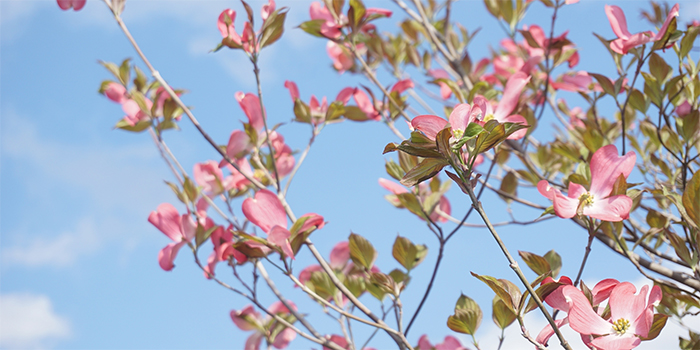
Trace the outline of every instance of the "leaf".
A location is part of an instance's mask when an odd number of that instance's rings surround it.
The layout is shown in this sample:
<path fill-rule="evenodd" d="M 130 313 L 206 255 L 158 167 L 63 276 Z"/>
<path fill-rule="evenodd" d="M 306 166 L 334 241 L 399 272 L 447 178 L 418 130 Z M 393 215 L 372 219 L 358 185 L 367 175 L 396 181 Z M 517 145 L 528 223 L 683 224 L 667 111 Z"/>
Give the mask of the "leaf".
<path fill-rule="evenodd" d="M 479 327 L 483 317 L 483 313 L 480 307 L 474 300 L 463 294 L 462 293 L 455 306 L 455 315 L 448 317 L 448 327 L 453 330 L 462 333 L 473 335 Z"/>
<path fill-rule="evenodd" d="M 413 193 L 402 193 L 395 196 L 399 201 L 401 205 L 407 209 L 412 213 L 416 215 L 422 219 L 427 221 L 428 219 L 419 201 Z"/>
<path fill-rule="evenodd" d="M 264 23 L 262 30 L 262 37 L 260 43 L 261 49 L 272 44 L 278 40 L 282 35 L 284 31 L 284 24 L 288 8 L 280 8 L 269 15 L 267 19 Z"/>
<path fill-rule="evenodd" d="M 517 196 L 518 181 L 517 177 L 513 171 L 509 171 L 504 177 L 501 182 L 500 191 L 504 192 L 513 196 Z M 506 203 L 510 204 L 513 200 L 510 198 L 505 196 L 499 195 Z"/>
<path fill-rule="evenodd" d="M 589 73 L 589 75 L 593 76 L 598 82 L 604 91 L 606 93 L 612 96 L 616 96 L 614 86 L 610 79 L 605 76 L 601 74 L 593 73 Z"/>
<path fill-rule="evenodd" d="M 685 190 L 682 196 L 682 203 L 684 207 L 688 217 L 694 222 L 696 226 L 700 227 L 700 170 L 697 170 L 689 182 L 687 182 Z"/>
<path fill-rule="evenodd" d="M 361 22 L 365 14 L 366 10 L 365 6 L 361 0 L 349 0 L 350 7 L 348 10 L 348 18 L 354 28 L 357 28 Z"/>
<path fill-rule="evenodd" d="M 501 281 L 494 278 L 494 277 L 482 275 L 479 275 L 471 271 L 472 276 L 473 276 L 480 280 L 489 286 L 504 303 L 507 308 L 514 312 L 516 312 L 515 308 L 517 305 L 513 303 L 513 301 L 509 292 Z"/>
<path fill-rule="evenodd" d="M 654 314 L 653 321 L 647 337 L 640 338 L 644 341 L 651 340 L 657 338 L 661 331 L 665 326 L 669 316 L 662 314 L 658 313 Z"/>
<path fill-rule="evenodd" d="M 120 70 L 118 66 L 114 63 L 110 62 L 107 62 L 99 60 L 98 62 L 103 66 L 111 73 L 115 76 L 115 78 L 119 80 L 122 84 L 126 86 L 129 82 L 122 81 L 122 79 L 120 75 Z"/>
<path fill-rule="evenodd" d="M 345 106 L 345 111 L 343 115 L 345 118 L 354 121 L 365 121 L 369 120 L 366 113 L 362 111 L 359 107 L 355 106 Z"/>
<path fill-rule="evenodd" d="M 516 318 L 516 314 L 512 310 L 507 307 L 503 301 L 498 297 L 494 297 L 492 307 L 492 318 L 494 322 L 500 329 L 504 329 L 514 322 Z"/>
<path fill-rule="evenodd" d="M 543 257 L 530 252 L 522 251 L 518 251 L 519 255 L 528 266 L 532 270 L 538 275 L 543 275 L 549 273 L 551 269 L 549 262 Z"/>
<path fill-rule="evenodd" d="M 130 80 L 130 58 L 128 58 L 124 60 L 119 68 L 119 77 L 120 81 L 124 82 L 125 87 L 126 86 Z"/>
<path fill-rule="evenodd" d="M 434 83 L 442 83 L 448 86 L 454 95 L 458 100 L 460 103 L 464 103 L 465 101 L 464 97 L 461 90 L 457 84 L 453 81 L 449 79 L 443 78 L 439 78 L 434 80 Z"/>
<path fill-rule="evenodd" d="M 393 246 L 392 253 L 393 257 L 408 271 L 412 270 L 416 266 L 424 259 L 427 254 L 427 248 L 425 245 L 417 246 L 411 242 L 408 238 L 397 236 Z"/>
<path fill-rule="evenodd" d="M 198 249 L 201 245 L 201 244 L 208 240 L 211 235 L 215 230 L 219 228 L 218 226 L 214 226 L 208 229 L 205 229 L 202 225 L 198 223 L 197 226 L 195 233 L 195 244 Z"/>
<path fill-rule="evenodd" d="M 445 159 L 435 158 L 426 158 L 415 167 L 406 173 L 404 177 L 400 181 L 405 187 L 411 187 L 431 178 L 440 172 L 448 163 Z"/>
<path fill-rule="evenodd" d="M 560 255 L 553 250 L 549 250 L 544 256 L 544 257 L 548 262 L 550 266 L 552 273 L 552 277 L 555 278 L 559 273 L 561 269 L 562 265 L 562 260 Z"/>
<path fill-rule="evenodd" d="M 318 19 L 316 20 L 311 20 L 304 22 L 299 25 L 299 28 L 306 32 L 310 34 L 318 37 L 325 38 L 321 33 L 320 28 L 321 30 L 321 26 L 325 23 L 325 19 Z"/>
<path fill-rule="evenodd" d="M 369 271 L 373 265 L 377 255 L 376 251 L 370 242 L 363 237 L 352 232 L 349 237 L 349 241 L 350 255 L 353 262 L 358 266 L 362 266 Z"/>
<path fill-rule="evenodd" d="M 682 59 L 688 55 L 692 48 L 699 31 L 700 31 L 700 27 L 696 26 L 690 26 L 687 31 L 685 35 L 681 41 L 679 57 Z"/>
<path fill-rule="evenodd" d="M 650 57 L 649 64 L 649 71 L 659 82 L 663 84 L 666 80 L 668 76 L 671 71 L 671 67 L 666 63 L 664 59 L 657 54 L 653 52 Z"/>
<path fill-rule="evenodd" d="M 141 120 L 134 125 L 133 126 L 129 124 L 126 120 L 122 119 L 115 124 L 115 128 L 116 128 L 127 131 L 134 132 L 141 132 L 145 130 L 152 125 L 150 120 Z"/>

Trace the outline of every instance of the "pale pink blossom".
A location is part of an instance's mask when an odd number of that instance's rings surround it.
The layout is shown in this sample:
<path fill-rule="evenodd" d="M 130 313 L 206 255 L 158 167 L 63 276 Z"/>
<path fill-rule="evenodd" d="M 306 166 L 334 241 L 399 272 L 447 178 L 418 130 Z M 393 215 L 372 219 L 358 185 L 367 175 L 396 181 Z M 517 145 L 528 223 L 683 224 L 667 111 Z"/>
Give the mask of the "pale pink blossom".
<path fill-rule="evenodd" d="M 580 213 L 599 220 L 615 222 L 624 220 L 628 217 L 633 202 L 626 194 L 611 196 L 612 189 L 619 176 L 623 174 L 626 179 L 635 166 L 636 154 L 632 151 L 623 156 L 618 156 L 618 151 L 615 145 L 608 145 L 601 148 L 593 154 L 590 165 L 591 179 L 590 191 L 582 186 L 570 181 L 568 189 L 568 196 L 564 196 L 559 190 L 553 187 L 545 180 L 541 180 L 538 184 L 538 189 L 541 194 L 553 201 L 554 210 L 557 216 L 564 218 L 571 218 Z"/>
<path fill-rule="evenodd" d="M 605 11 L 611 25 L 613 31 L 618 38 L 610 43 L 610 48 L 615 52 L 621 54 L 626 54 L 631 48 L 660 40 L 664 37 L 671 21 L 674 17 L 678 17 L 679 13 L 679 5 L 675 4 L 672 8 L 659 32 L 655 34 L 651 31 L 647 31 L 634 34 L 631 34 L 628 29 L 624 12 L 617 6 L 605 5 Z"/>
<path fill-rule="evenodd" d="M 210 160 L 206 162 L 195 164 L 193 173 L 195 181 L 202 189 L 205 194 L 210 197 L 218 195 L 232 188 L 231 180 L 230 178 L 224 179 L 223 174 L 218 165 L 215 161 Z"/>
<path fill-rule="evenodd" d="M 277 321 L 268 315 L 262 317 L 260 313 L 255 310 L 251 304 L 240 311 L 236 310 L 232 310 L 230 314 L 232 320 L 237 327 L 242 330 L 247 331 L 256 331 L 247 338 L 244 348 L 246 350 L 259 350 L 261 341 L 267 337 L 271 330 L 277 327 Z M 296 333 L 290 328 L 285 328 L 272 339 L 266 339 L 275 349 L 283 349 L 287 347 L 292 340 L 296 337 Z M 269 313 L 284 317 L 290 313 L 290 310 L 279 301 L 272 304 L 267 310 Z M 294 311 L 298 310 L 291 301 L 287 301 Z"/>
<path fill-rule="evenodd" d="M 518 103 L 522 91 L 530 80 L 529 76 L 522 72 L 519 72 L 512 75 L 507 81 L 502 97 L 494 111 L 493 107 L 490 101 L 479 95 L 476 96 L 473 101 L 472 113 L 481 113 L 481 122 L 485 122 L 494 119 L 500 123 L 519 123 L 523 125 L 527 125 L 527 121 L 523 116 L 516 114 L 511 114 L 515 109 Z M 518 140 L 524 137 L 527 132 L 526 128 L 517 131 L 509 136 L 508 139 Z"/>
<path fill-rule="evenodd" d="M 250 22 L 245 22 L 243 31 L 241 35 L 236 32 L 234 24 L 236 12 L 230 9 L 225 9 L 220 15 L 217 22 L 217 26 L 223 38 L 222 44 L 235 49 L 242 49 L 247 52 L 251 53 L 259 51 L 259 43 L 256 43 L 255 37 L 255 33 Z"/>
<path fill-rule="evenodd" d="M 246 133 L 242 130 L 234 130 L 231 134 L 228 142 L 226 148 L 226 153 L 229 158 L 233 160 L 237 160 L 243 158 L 251 150 L 253 145 L 250 143 L 250 139 Z M 224 159 L 218 164 L 220 168 L 230 164 Z"/>
<path fill-rule="evenodd" d="M 86 4 L 86 0 L 57 0 L 58 6 L 63 10 L 67 10 L 71 8 L 73 8 L 74 11 L 78 11 L 82 9 L 85 5 Z"/>
<path fill-rule="evenodd" d="M 687 99 L 685 101 L 676 107 L 675 111 L 676 113 L 679 117 L 683 117 L 689 114 L 692 110 L 692 106 Z"/>
<path fill-rule="evenodd" d="M 295 258 L 289 240 L 291 234 L 287 228 L 287 220 L 286 213 L 282 204 L 277 195 L 267 189 L 262 189 L 257 192 L 254 198 L 247 198 L 242 205 L 242 210 L 246 218 L 251 222 L 262 229 L 267 235 L 268 242 L 280 248 L 285 255 L 293 259 Z M 322 217 L 318 214 L 310 213 L 303 216 L 308 218 L 302 227 L 299 232 L 303 232 L 307 230 L 318 229 L 322 228 L 324 224 Z"/>
<path fill-rule="evenodd" d="M 274 12 L 276 8 L 276 4 L 274 0 L 269 0 L 268 4 L 263 5 L 261 9 L 261 16 L 263 20 L 263 22 L 266 21 L 270 14 Z"/>
<path fill-rule="evenodd" d="M 308 105 L 310 110 L 311 118 L 311 122 L 315 125 L 322 123 L 325 119 L 328 108 L 328 103 L 325 95 L 322 99 L 320 103 L 314 95 L 312 95 Z M 299 90 L 297 86 L 294 82 L 290 81 L 285 81 L 284 86 L 289 89 L 290 95 L 293 101 L 300 98 Z"/>
<path fill-rule="evenodd" d="M 394 195 L 398 195 L 409 192 L 408 189 L 393 181 L 382 178 L 378 178 L 379 185 L 389 191 Z M 432 193 L 426 182 L 418 184 L 418 196 L 420 201 L 423 202 Z M 443 194 L 440 198 L 438 206 L 439 210 L 447 215 L 451 215 L 451 205 L 448 199 Z M 443 217 L 436 211 L 429 216 L 433 222 L 446 222 L 447 218 Z M 397 198 L 390 196 L 386 198 L 393 204 L 397 206 L 401 205 Z"/>
<path fill-rule="evenodd" d="M 136 102 L 135 100 L 128 99 L 122 104 L 122 108 L 126 115 L 123 119 L 130 125 L 133 126 L 139 122 L 143 120 L 147 120 L 150 118 L 148 114 L 144 113 Z M 145 103 L 148 110 L 150 110 L 152 106 L 152 101 L 148 99 L 144 99 Z"/>
<path fill-rule="evenodd" d="M 355 100 L 358 108 L 365 113 L 367 119 L 360 120 L 358 119 L 353 119 L 356 121 L 363 121 L 370 120 L 377 121 L 381 120 L 382 115 L 380 113 L 372 102 L 369 96 L 361 89 L 357 88 L 353 88 L 347 87 L 340 91 L 335 100 L 343 102 L 344 105 L 347 105 L 351 97 Z"/>
<path fill-rule="evenodd" d="M 394 84 L 394 86 L 392 87 L 390 92 L 394 92 L 403 93 L 405 90 L 410 89 L 414 87 L 414 82 L 410 79 L 403 79 L 405 80 L 401 80 Z"/>
<path fill-rule="evenodd" d="M 189 214 L 183 214 L 181 217 L 179 213 L 170 203 L 164 203 L 159 205 L 156 211 L 151 212 L 147 220 L 173 241 L 160 251 L 158 258 L 159 264 L 163 270 L 168 271 L 172 270 L 174 266 L 173 262 L 180 248 L 188 242 L 194 237 L 197 225 Z"/>
<path fill-rule="evenodd" d="M 428 71 L 428 74 L 435 79 L 450 79 L 448 72 L 442 69 L 433 69 Z M 452 95 L 452 91 L 446 83 L 442 82 L 437 83 L 440 88 L 440 94 L 442 98 L 446 100 Z M 458 82 L 458 85 L 461 85 L 461 82 Z"/>
<path fill-rule="evenodd" d="M 449 123 L 451 127 L 451 131 L 455 139 L 460 139 L 463 135 L 466 129 L 469 124 L 476 121 L 476 119 L 480 114 L 482 110 L 473 109 L 471 105 L 467 104 L 458 104 L 453 109 L 449 117 Z M 447 126 L 448 121 L 440 117 L 432 115 L 420 115 L 411 120 L 411 127 L 420 131 L 430 140 L 435 140 L 437 134 Z"/>
<path fill-rule="evenodd" d="M 117 103 L 122 104 L 128 100 L 126 88 L 121 84 L 114 82 L 110 82 L 107 86 L 104 91 L 105 95 L 111 100 Z"/>
<path fill-rule="evenodd" d="M 350 69 L 354 66 L 354 57 L 346 43 L 345 46 L 341 46 L 332 41 L 328 41 L 326 49 L 328 55 L 331 59 L 333 63 L 333 67 L 340 73 L 344 73 L 346 71 Z M 357 44 L 358 50 L 365 47 L 361 44 Z"/>
<path fill-rule="evenodd" d="M 449 336 L 449 335 L 444 338 L 443 342 L 436 344 L 433 346 L 429 340 L 428 336 L 424 334 L 419 338 L 417 350 L 433 350 L 431 349 L 440 350 L 468 350 L 468 348 L 464 347 L 458 339 L 453 336 Z"/>
<path fill-rule="evenodd" d="M 248 119 L 251 126 L 258 131 L 264 130 L 264 124 L 263 115 L 261 111 L 260 102 L 258 98 L 255 94 L 249 93 L 237 92 L 235 95 L 236 100 L 238 101 L 241 108 L 244 112 Z"/>
<path fill-rule="evenodd" d="M 567 312 L 567 318 L 571 328 L 582 335 L 585 342 L 598 350 L 629 350 L 639 345 L 644 337 L 648 335 L 652 325 L 654 314 L 654 309 L 659 303 L 662 297 L 660 286 L 653 286 L 650 291 L 648 286 L 643 286 L 637 295 L 635 286 L 628 282 L 619 283 L 614 280 L 606 280 L 604 285 L 593 289 L 593 306 L 581 291 L 570 285 L 561 286 L 546 298 L 546 302 L 557 309 Z M 592 308 L 609 296 L 610 319 L 603 318 Z"/>
<path fill-rule="evenodd" d="M 320 34 L 330 39 L 336 39 L 342 35 L 341 28 L 343 26 L 337 23 L 327 7 L 317 2 L 313 2 L 310 7 L 310 16 L 311 20 L 321 20 L 325 21 L 321 25 Z"/>

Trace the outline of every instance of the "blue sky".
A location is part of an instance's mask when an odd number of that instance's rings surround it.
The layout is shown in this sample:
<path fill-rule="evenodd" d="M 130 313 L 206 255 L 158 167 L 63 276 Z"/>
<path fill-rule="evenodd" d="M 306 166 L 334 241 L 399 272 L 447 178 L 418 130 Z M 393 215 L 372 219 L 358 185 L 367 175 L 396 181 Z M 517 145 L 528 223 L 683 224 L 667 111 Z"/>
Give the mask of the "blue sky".
<path fill-rule="evenodd" d="M 238 331 L 229 318 L 229 310 L 242 308 L 249 303 L 204 278 L 184 249 L 171 272 L 163 272 L 157 264 L 157 254 L 170 240 L 145 221 L 149 213 L 161 203 L 178 201 L 162 181 L 173 179 L 146 134 L 133 134 L 111 129 L 123 114 L 119 106 L 96 93 L 101 81 L 110 77 L 96 60 L 119 62 L 126 57 L 137 57 L 102 2 L 90 0 L 82 12 L 62 12 L 54 1 L 0 1 L 0 169 L 0 348 L 115 349 L 196 349 L 241 348 L 248 334 Z M 325 256 L 335 243 L 355 232 L 369 238 L 379 252 L 378 265 L 386 272 L 398 266 L 391 256 L 391 245 L 397 233 L 436 248 L 435 237 L 412 214 L 392 208 L 384 199 L 376 178 L 385 177 L 382 148 L 396 137 L 380 123 L 344 123 L 324 129 L 289 191 L 289 201 L 297 214 L 317 211 L 330 223 L 311 237 Z M 255 86 L 251 67 L 242 53 L 223 50 L 215 54 L 208 53 L 220 39 L 215 20 L 224 8 L 243 9 L 237 1 L 128 1 L 123 18 L 151 61 L 172 86 L 189 90 L 184 99 L 211 135 L 222 145 L 244 116 L 233 96 L 236 91 L 252 92 Z M 311 95 L 333 97 L 344 87 L 369 82 L 333 71 L 325 50 L 325 42 L 293 28 L 308 18 L 308 1 L 279 2 L 278 6 L 291 6 L 283 39 L 262 53 L 262 82 L 271 123 L 285 123 L 281 130 L 292 149 L 302 149 L 308 140 L 308 127 L 293 123 L 292 104 L 283 81 L 296 81 L 304 101 Z M 432 295 L 408 339 L 415 343 L 426 332 L 435 343 L 451 332 L 443 325 L 461 291 L 481 303 L 485 316 L 477 338 L 485 349 L 497 343 L 497 330 L 490 320 L 491 291 L 471 276 L 468 271 L 517 280 L 494 242 L 483 229 L 462 229 L 446 248 L 446 258 Z M 563 274 L 575 275 L 586 243 L 586 233 L 567 221 L 555 219 L 532 226 L 503 227 L 498 229 L 512 253 L 522 249 L 540 254 L 555 248 L 564 258 Z M 569 29 L 569 38 L 580 47 L 581 69 L 606 74 L 614 71 L 608 55 L 590 32 L 613 37 L 603 10 L 604 1 L 585 1 L 563 8 L 556 32 Z M 473 60 L 486 56 L 489 46 L 496 47 L 503 33 L 478 0 L 457 2 L 453 17 L 471 30 L 482 27 L 470 50 Z M 595 242 L 584 280 L 593 282 L 610 277 L 641 283 L 640 275 L 627 262 Z M 186 168 L 217 157 L 186 120 L 181 121 L 182 131 L 166 133 L 166 140 Z M 415 274 L 402 300 L 409 316 L 417 305 L 437 253 L 435 248 Z M 279 286 L 328 334 L 340 333 L 318 307 L 280 278 Z M 509 219 L 503 201 L 487 192 L 483 203 L 495 222 Z M 645 22 L 636 20 L 641 2 L 629 1 L 618 4 L 627 12 L 631 32 L 651 29 Z M 522 24 L 549 23 L 550 11 L 535 3 Z M 639 348 L 653 349 L 676 344 L 678 327 L 670 326 L 661 339 Z M 449 196 L 456 217 L 467 210 L 470 203 L 454 187 Z M 698 2 L 681 2 L 681 24 L 700 16 Z M 396 16 L 381 23 L 381 30 L 396 31 L 395 21 L 402 13 L 387 0 L 369 4 L 394 10 Z M 504 348 L 526 347 L 515 329 L 509 330 Z M 526 221 L 541 213 L 514 205 L 515 218 Z M 308 253 L 301 253 L 295 263 L 296 272 L 313 262 Z M 381 349 L 393 345 L 385 335 L 377 335 L 374 346 Z M 536 334 L 544 322 L 532 313 L 530 331 Z M 522 195 L 545 205 L 547 201 L 533 191 L 522 191 Z M 543 126 L 536 136 L 545 141 L 553 136 L 551 128 Z M 313 345 L 298 337 L 290 348 L 309 348 Z M 359 340 L 370 331 L 357 326 Z M 366 295 L 363 300 L 372 308 L 377 302 Z M 553 123 L 554 117 L 545 115 L 544 125 Z M 263 305 L 274 300 L 265 294 Z M 257 14 L 262 2 L 252 5 Z M 568 333 L 571 343 L 580 343 Z"/>

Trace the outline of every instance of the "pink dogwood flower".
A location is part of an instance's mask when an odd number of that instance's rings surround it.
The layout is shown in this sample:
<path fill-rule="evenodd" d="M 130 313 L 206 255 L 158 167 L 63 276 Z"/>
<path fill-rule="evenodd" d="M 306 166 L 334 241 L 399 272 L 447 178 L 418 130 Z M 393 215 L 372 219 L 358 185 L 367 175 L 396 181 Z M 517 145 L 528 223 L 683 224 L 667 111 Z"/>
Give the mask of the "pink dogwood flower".
<path fill-rule="evenodd" d="M 538 184 L 538 189 L 541 194 L 553 201 L 554 210 L 557 216 L 564 218 L 571 218 L 580 213 L 599 220 L 615 222 L 625 220 L 628 216 L 633 202 L 627 195 L 620 195 L 610 196 L 614 185 L 620 175 L 628 177 L 635 165 L 636 153 L 632 151 L 623 156 L 618 156 L 618 151 L 615 145 L 608 145 L 601 148 L 593 154 L 590 165 L 591 177 L 590 190 L 586 190 L 582 185 L 570 182 L 568 189 L 568 196 L 564 196 L 558 189 L 554 188 L 545 180 L 541 180 Z"/>
<path fill-rule="evenodd" d="M 247 198 L 242 205 L 242 210 L 246 218 L 251 222 L 262 229 L 267 235 L 270 243 L 280 248 L 286 256 L 295 259 L 294 254 L 289 241 L 291 234 L 287 227 L 287 220 L 286 213 L 282 204 L 277 195 L 266 189 L 262 189 L 257 192 L 254 198 Z M 300 218 L 309 217 L 301 228 L 299 232 L 303 232 L 312 229 L 321 229 L 324 225 L 323 217 L 317 214 L 312 213 L 304 215 Z"/>
<path fill-rule="evenodd" d="M 133 126 L 139 122 L 143 120 L 147 120 L 150 118 L 147 114 L 143 112 L 137 103 L 134 100 L 128 99 L 122 103 L 122 108 L 126 115 L 123 119 L 130 125 Z M 145 103 L 148 110 L 150 110 L 152 106 L 152 101 L 149 99 L 144 99 Z"/>
<path fill-rule="evenodd" d="M 394 195 L 397 195 L 409 192 L 408 189 L 397 183 L 383 178 L 379 178 L 378 183 L 384 188 L 389 191 Z M 423 182 L 418 185 L 418 196 L 422 203 L 431 193 L 430 189 L 427 183 Z M 444 214 L 451 215 L 451 205 L 449 201 L 445 196 L 441 196 L 438 207 Z M 446 222 L 447 218 L 443 217 L 436 211 L 429 216 L 433 222 Z M 386 197 L 393 205 L 401 205 L 397 198 L 392 196 Z"/>
<path fill-rule="evenodd" d="M 158 258 L 159 264 L 163 270 L 168 271 L 172 270 L 174 266 L 173 262 L 180 248 L 188 242 L 194 237 L 197 225 L 189 214 L 183 214 L 181 217 L 179 213 L 170 203 L 164 203 L 159 205 L 156 211 L 151 212 L 147 220 L 173 241 L 160 251 Z"/>
<path fill-rule="evenodd" d="M 308 105 L 310 110 L 311 118 L 311 122 L 315 125 L 322 123 L 325 119 L 328 108 L 328 103 L 325 95 L 322 99 L 320 103 L 316 97 L 312 94 Z M 293 101 L 300 98 L 299 90 L 296 84 L 292 81 L 285 81 L 284 86 L 290 91 L 290 95 Z"/>
<path fill-rule="evenodd" d="M 480 112 L 481 116 L 481 122 L 486 122 L 493 119 L 501 123 L 519 123 L 527 126 L 527 121 L 523 116 L 516 114 L 511 114 L 517 105 L 523 89 L 531 79 L 524 72 L 519 72 L 512 75 L 507 81 L 502 97 L 494 111 L 492 105 L 489 100 L 479 95 L 475 97 L 473 102 L 472 113 L 478 113 L 477 108 Z M 527 132 L 526 128 L 517 131 L 509 136 L 508 139 L 516 140 L 524 137 Z"/>
<path fill-rule="evenodd" d="M 256 331 L 247 338 L 244 349 L 247 350 L 259 350 L 262 340 L 266 339 L 269 345 L 277 349 L 283 349 L 287 347 L 292 340 L 296 337 L 296 333 L 290 328 L 286 328 L 280 332 L 272 339 L 268 338 L 270 331 L 276 327 L 277 321 L 269 315 L 262 317 L 259 312 L 255 311 L 254 306 L 250 305 L 239 311 L 233 309 L 230 314 L 232 320 L 237 327 L 245 332 L 251 330 Z M 268 308 L 268 312 L 283 317 L 290 314 L 290 310 L 279 301 L 274 303 Z M 297 310 L 296 306 L 290 301 L 288 301 L 293 310 Z"/>
<path fill-rule="evenodd" d="M 117 103 L 122 104 L 128 100 L 126 88 L 121 84 L 114 82 L 110 82 L 107 86 L 104 91 L 105 96 L 106 96 L 111 100 Z"/>
<path fill-rule="evenodd" d="M 212 197 L 220 194 L 227 190 L 231 189 L 233 185 L 231 182 L 232 178 L 230 177 L 224 178 L 223 174 L 218 165 L 215 161 L 211 160 L 210 161 L 195 164 L 193 173 L 195 181 L 198 185 L 202 187 L 203 192 L 208 196 Z"/>
<path fill-rule="evenodd" d="M 244 113 L 247 117 L 251 126 L 258 131 L 264 130 L 264 122 L 259 100 L 257 95 L 250 93 L 236 92 L 235 97 Z"/>
<path fill-rule="evenodd" d="M 341 46 L 336 43 L 332 41 L 328 41 L 326 49 L 328 55 L 331 59 L 333 63 L 333 67 L 341 74 L 350 69 L 354 66 L 354 57 L 348 44 Z M 364 51 L 365 49 L 364 44 L 357 44 L 356 46 L 358 51 Z"/>
<path fill-rule="evenodd" d="M 466 104 L 459 104 L 455 106 L 449 117 L 449 122 L 454 139 L 460 139 L 463 135 L 467 127 L 470 123 L 475 122 L 480 110 L 473 109 L 472 105 Z M 440 117 L 432 115 L 421 115 L 412 119 L 411 123 L 411 127 L 420 131 L 429 139 L 434 140 L 439 132 L 447 126 L 448 121 Z"/>
<path fill-rule="evenodd" d="M 449 73 L 442 69 L 433 69 L 428 71 L 428 74 L 435 79 L 450 79 Z M 447 100 L 452 95 L 452 91 L 448 85 L 442 82 L 438 82 L 438 86 L 440 87 L 440 94 L 443 99 Z M 458 85 L 461 85 L 461 82 L 458 82 Z"/>
<path fill-rule="evenodd" d="M 434 347 L 430 342 L 428 336 L 424 334 L 419 338 L 418 345 L 416 349 L 417 350 L 468 350 L 468 348 L 465 348 L 458 339 L 453 336 L 446 336 L 442 343 L 435 344 Z"/>
<path fill-rule="evenodd" d="M 85 5 L 86 4 L 86 0 L 57 0 L 58 6 L 63 10 L 68 10 L 72 7 L 74 11 L 78 11 L 82 9 Z"/>
<path fill-rule="evenodd" d="M 637 295 L 635 286 L 628 282 L 617 283 L 613 280 L 608 280 L 605 286 L 598 289 L 592 305 L 583 293 L 575 287 L 566 285 L 561 287 L 546 299 L 548 304 L 557 309 L 567 312 L 567 318 L 571 328 L 582 335 L 586 343 L 590 346 L 600 350 L 629 350 L 639 345 L 644 337 L 647 337 L 651 328 L 654 316 L 654 307 L 658 305 L 662 297 L 660 286 L 653 286 L 650 291 L 648 286 L 643 286 Z M 609 319 L 602 318 L 592 307 L 606 298 L 606 293 L 609 298 L 608 304 L 610 311 Z"/>
<path fill-rule="evenodd" d="M 336 39 L 342 35 L 341 29 L 342 25 L 337 23 L 327 7 L 317 2 L 313 2 L 310 7 L 310 16 L 311 20 L 323 20 L 320 30 L 320 34 L 330 39 Z"/>
<path fill-rule="evenodd" d="M 628 30 L 625 15 L 621 8 L 615 6 L 605 5 L 605 11 L 613 31 L 618 38 L 610 43 L 610 48 L 615 52 L 621 54 L 626 54 L 632 48 L 651 42 L 661 40 L 664 36 L 672 19 L 679 16 L 679 5 L 675 4 L 670 11 L 664 23 L 659 32 L 655 34 L 651 31 L 648 31 L 632 34 Z"/>
<path fill-rule="evenodd" d="M 382 115 L 377 109 L 370 98 L 362 89 L 356 88 L 347 87 L 340 91 L 335 100 L 343 102 L 344 105 L 347 105 L 351 97 L 356 101 L 357 106 L 361 111 L 365 113 L 367 119 L 362 120 L 360 119 L 352 119 L 358 121 L 363 121 L 370 120 L 377 121 L 381 120 Z"/>

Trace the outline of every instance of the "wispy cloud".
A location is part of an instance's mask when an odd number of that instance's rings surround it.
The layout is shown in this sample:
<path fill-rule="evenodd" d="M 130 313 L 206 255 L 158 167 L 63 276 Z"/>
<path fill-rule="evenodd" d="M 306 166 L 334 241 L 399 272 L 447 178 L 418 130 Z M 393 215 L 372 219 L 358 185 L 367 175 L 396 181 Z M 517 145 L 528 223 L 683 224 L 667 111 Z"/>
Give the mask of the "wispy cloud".
<path fill-rule="evenodd" d="M 58 340 L 69 338 L 72 334 L 70 322 L 65 318 L 55 313 L 50 299 L 44 295 L 16 293 L 0 294 L 0 347 L 16 349 L 36 349 L 49 347 Z"/>
<path fill-rule="evenodd" d="M 53 234 L 30 237 L 23 235 L 17 235 L 20 241 L 2 250 L 2 265 L 22 265 L 32 267 L 46 266 L 55 267 L 63 267 L 71 265 L 81 256 L 93 254 L 102 244 L 93 220 L 88 218 L 80 221 L 75 229 L 61 233 L 57 235 Z"/>

